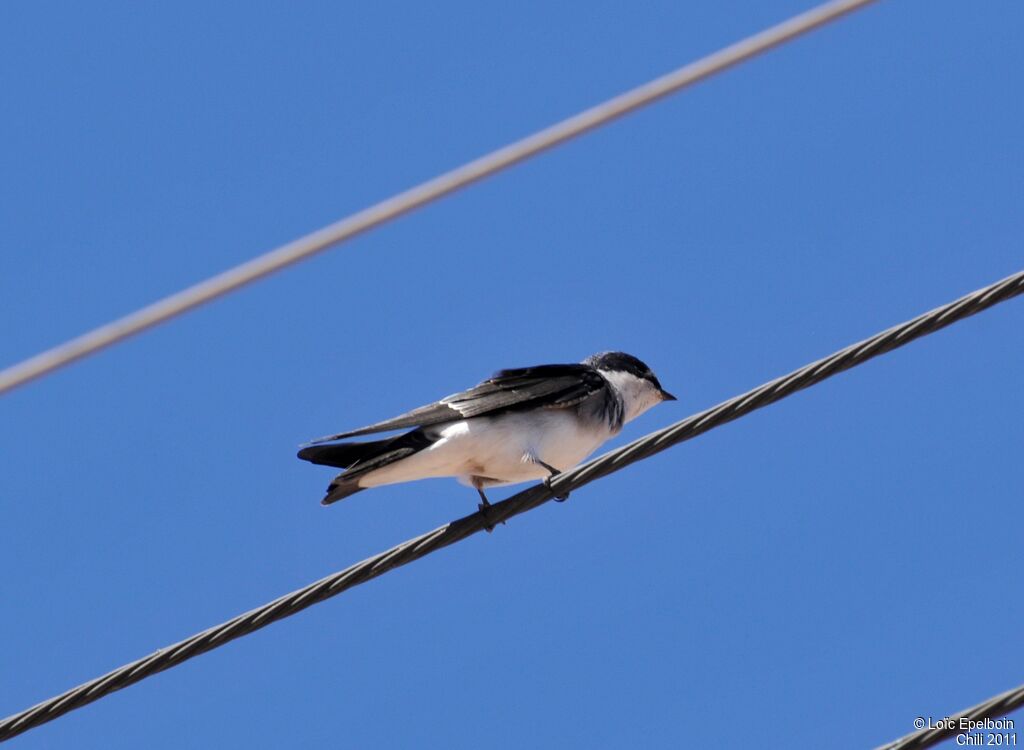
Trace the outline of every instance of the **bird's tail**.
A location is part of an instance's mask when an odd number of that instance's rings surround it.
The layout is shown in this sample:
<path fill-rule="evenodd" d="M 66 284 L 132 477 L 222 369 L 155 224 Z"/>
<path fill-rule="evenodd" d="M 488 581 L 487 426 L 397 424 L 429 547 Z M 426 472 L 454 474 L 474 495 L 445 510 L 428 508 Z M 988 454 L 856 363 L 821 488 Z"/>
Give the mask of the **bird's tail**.
<path fill-rule="evenodd" d="M 398 461 L 428 447 L 432 439 L 422 430 L 414 430 L 399 436 L 376 441 L 364 442 L 308 445 L 299 450 L 298 457 L 313 463 L 346 469 L 331 482 L 321 503 L 327 505 L 347 497 L 366 488 L 359 485 L 360 479 L 371 472 Z"/>
<path fill-rule="evenodd" d="M 331 466 L 343 469 L 348 469 L 358 463 L 377 456 L 390 439 L 376 441 L 334 444 L 308 445 L 302 448 L 297 454 L 299 458 L 315 464 Z M 343 472 L 335 478 L 328 487 L 321 504 L 328 505 L 343 499 L 364 489 L 358 483 L 360 474 L 348 476 Z"/>
<path fill-rule="evenodd" d="M 335 444 L 316 444 L 304 446 L 297 454 L 298 458 L 317 464 L 347 469 L 360 462 L 378 455 L 383 447 L 389 443 L 391 439 L 377 441 L 345 443 Z"/>
<path fill-rule="evenodd" d="M 321 499 L 321 504 L 325 506 L 346 498 L 367 488 L 358 485 L 358 477 L 346 477 L 342 474 L 336 477 L 328 487 L 325 496 Z"/>

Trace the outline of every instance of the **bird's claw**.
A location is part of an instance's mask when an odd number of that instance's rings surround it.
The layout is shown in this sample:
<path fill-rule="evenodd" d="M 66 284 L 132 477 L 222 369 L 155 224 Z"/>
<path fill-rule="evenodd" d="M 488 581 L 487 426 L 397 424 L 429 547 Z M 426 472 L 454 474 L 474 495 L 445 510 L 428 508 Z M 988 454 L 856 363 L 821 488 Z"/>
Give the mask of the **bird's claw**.
<path fill-rule="evenodd" d="M 484 522 L 484 530 L 488 533 L 492 533 L 495 527 L 490 518 L 490 509 L 492 506 L 488 503 L 482 502 L 478 504 L 478 510 L 482 517 Z"/>
<path fill-rule="evenodd" d="M 495 526 L 491 516 L 491 510 L 492 506 L 483 491 L 478 486 L 477 488 L 481 501 L 478 505 L 478 510 L 483 519 L 484 524 L 483 529 L 489 533 L 494 530 Z M 504 525 L 504 520 L 499 522 Z"/>
<path fill-rule="evenodd" d="M 551 481 L 561 474 L 559 470 L 552 466 L 538 459 L 535 459 L 540 465 L 549 471 L 549 476 L 543 480 L 550 490 L 551 487 Z M 570 493 L 567 491 L 562 494 L 555 495 L 553 499 L 557 502 L 565 502 L 569 497 Z"/>
<path fill-rule="evenodd" d="M 561 503 L 567 501 L 570 495 L 569 491 L 562 492 L 564 493 L 554 495 L 553 499 L 557 502 Z M 558 476 L 558 473 L 552 473 L 549 477 L 544 480 L 544 482 L 550 491 L 551 488 L 551 481 Z"/>

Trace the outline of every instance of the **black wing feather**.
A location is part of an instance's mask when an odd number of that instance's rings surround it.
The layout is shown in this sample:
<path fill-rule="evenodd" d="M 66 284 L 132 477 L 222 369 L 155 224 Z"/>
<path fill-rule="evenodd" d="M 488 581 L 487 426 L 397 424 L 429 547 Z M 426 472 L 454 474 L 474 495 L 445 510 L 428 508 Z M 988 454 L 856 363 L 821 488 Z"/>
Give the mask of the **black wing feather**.
<path fill-rule="evenodd" d="M 314 444 L 367 434 L 416 427 L 423 427 L 454 420 L 534 407 L 540 400 L 546 408 L 567 408 L 580 402 L 605 385 L 604 379 L 593 367 L 583 364 L 549 365 L 500 371 L 487 380 L 468 390 L 448 396 L 433 404 L 418 408 L 397 417 L 355 430 L 321 438 L 310 442 Z"/>

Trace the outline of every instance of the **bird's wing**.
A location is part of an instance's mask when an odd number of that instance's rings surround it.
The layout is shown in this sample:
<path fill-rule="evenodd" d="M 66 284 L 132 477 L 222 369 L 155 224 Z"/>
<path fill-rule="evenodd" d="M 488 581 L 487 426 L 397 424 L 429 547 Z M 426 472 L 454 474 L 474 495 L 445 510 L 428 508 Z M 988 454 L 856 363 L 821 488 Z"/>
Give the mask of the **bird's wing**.
<path fill-rule="evenodd" d="M 604 379 L 592 366 L 581 364 L 549 365 L 501 371 L 471 389 L 448 396 L 435 403 L 418 408 L 394 418 L 354 430 L 313 440 L 310 444 L 328 442 L 349 437 L 414 427 L 422 427 L 449 421 L 492 414 L 506 411 L 533 408 L 567 408 L 580 402 L 607 384 Z"/>

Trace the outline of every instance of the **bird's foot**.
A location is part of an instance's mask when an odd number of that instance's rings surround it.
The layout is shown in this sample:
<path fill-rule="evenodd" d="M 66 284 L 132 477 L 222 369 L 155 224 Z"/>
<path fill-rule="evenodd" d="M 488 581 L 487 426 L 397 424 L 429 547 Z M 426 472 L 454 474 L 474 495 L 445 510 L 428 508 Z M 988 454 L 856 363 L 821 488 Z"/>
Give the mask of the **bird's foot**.
<path fill-rule="evenodd" d="M 570 494 L 571 493 L 567 491 L 563 493 L 555 496 L 552 499 L 556 502 L 562 503 L 569 499 Z M 553 477 L 550 477 L 544 480 L 550 489 L 551 487 L 550 482 Z"/>
<path fill-rule="evenodd" d="M 478 505 L 478 510 L 482 517 L 484 522 L 484 530 L 489 533 L 493 532 L 495 525 L 492 518 L 491 510 L 492 506 L 481 488 L 477 488 L 481 501 Z M 502 525 L 506 522 L 501 521 Z"/>
<path fill-rule="evenodd" d="M 545 479 L 545 483 L 550 487 L 550 481 L 561 473 L 559 470 L 548 464 L 538 459 L 535 459 L 538 464 L 549 471 L 549 477 Z M 570 492 L 565 492 L 564 494 L 556 495 L 553 499 L 557 502 L 564 502 L 569 499 Z"/>

